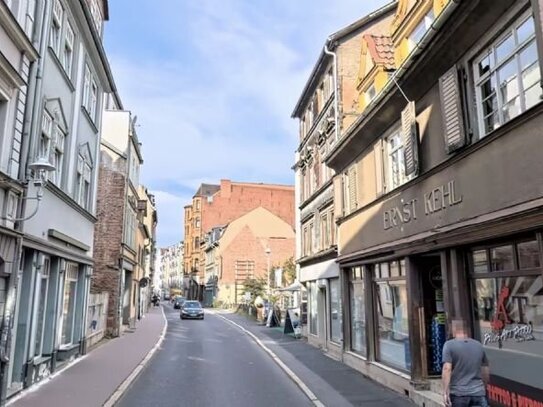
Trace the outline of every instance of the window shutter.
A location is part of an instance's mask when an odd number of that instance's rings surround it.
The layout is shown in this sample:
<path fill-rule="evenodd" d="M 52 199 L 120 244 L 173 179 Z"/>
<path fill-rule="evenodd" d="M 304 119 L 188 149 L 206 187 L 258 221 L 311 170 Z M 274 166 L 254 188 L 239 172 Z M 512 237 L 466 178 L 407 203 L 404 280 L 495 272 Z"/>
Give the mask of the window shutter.
<path fill-rule="evenodd" d="M 465 145 L 466 139 L 462 113 L 462 106 L 460 96 L 460 87 L 456 65 L 439 78 L 439 85 L 443 125 L 446 149 L 448 154 Z"/>
<path fill-rule="evenodd" d="M 374 146 L 375 168 L 376 190 L 377 196 L 381 196 L 384 192 L 383 156 L 383 142 L 380 138 Z"/>
<path fill-rule="evenodd" d="M 348 172 L 349 192 L 349 206 L 350 212 L 357 208 L 357 177 L 356 168 L 354 164 L 349 170 Z"/>
<path fill-rule="evenodd" d="M 345 204 L 343 201 L 344 192 L 343 191 L 343 183 L 344 183 L 342 174 L 339 176 L 335 177 L 333 181 L 334 189 L 334 203 L 339 210 L 337 212 L 338 217 L 342 217 L 345 213 Z"/>
<path fill-rule="evenodd" d="M 404 157 L 405 171 L 406 177 L 418 173 L 419 162 L 418 155 L 418 142 L 416 122 L 415 103 L 411 101 L 401 113 L 402 134 L 404 149 Z"/>

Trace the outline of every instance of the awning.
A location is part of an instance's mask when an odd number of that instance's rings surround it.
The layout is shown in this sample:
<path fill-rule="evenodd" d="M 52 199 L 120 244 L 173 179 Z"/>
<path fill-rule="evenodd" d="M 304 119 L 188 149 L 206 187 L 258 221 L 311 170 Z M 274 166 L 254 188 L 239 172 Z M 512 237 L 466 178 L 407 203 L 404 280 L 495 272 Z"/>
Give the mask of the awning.
<path fill-rule="evenodd" d="M 298 291 L 303 287 L 299 281 L 295 281 L 295 282 L 288 286 L 284 288 L 278 289 L 275 291 L 288 291 L 293 292 Z"/>
<path fill-rule="evenodd" d="M 300 282 L 314 281 L 320 279 L 325 279 L 337 277 L 339 276 L 339 266 L 335 259 L 331 259 L 320 263 L 318 263 L 303 267 L 300 270 Z"/>

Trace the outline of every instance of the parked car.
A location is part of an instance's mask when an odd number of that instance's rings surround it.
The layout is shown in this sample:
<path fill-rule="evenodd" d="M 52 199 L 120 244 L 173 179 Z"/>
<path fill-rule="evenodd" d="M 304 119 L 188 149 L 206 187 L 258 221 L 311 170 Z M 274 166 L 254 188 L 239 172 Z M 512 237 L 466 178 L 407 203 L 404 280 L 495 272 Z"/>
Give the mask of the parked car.
<path fill-rule="evenodd" d="M 174 302 L 174 309 L 180 309 L 185 301 L 186 300 L 185 297 L 180 296 L 176 296 Z"/>
<path fill-rule="evenodd" d="M 170 295 L 169 293 L 165 293 L 164 296 L 164 300 L 165 300 L 169 301 L 170 299 Z"/>
<path fill-rule="evenodd" d="M 200 303 L 201 302 L 189 300 L 191 301 L 185 301 L 181 308 L 180 317 L 182 319 L 204 319 L 204 311 Z"/>

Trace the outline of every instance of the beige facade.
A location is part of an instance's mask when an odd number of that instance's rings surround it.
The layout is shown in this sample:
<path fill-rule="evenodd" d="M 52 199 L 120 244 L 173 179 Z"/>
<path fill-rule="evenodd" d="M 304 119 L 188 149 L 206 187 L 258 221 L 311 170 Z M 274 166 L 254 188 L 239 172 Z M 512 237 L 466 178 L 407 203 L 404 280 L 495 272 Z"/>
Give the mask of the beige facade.
<path fill-rule="evenodd" d="M 437 406 L 440 392 L 440 352 L 452 317 L 468 321 L 471 334 L 483 343 L 491 364 L 492 377 L 486 391 L 492 405 L 499 405 L 502 395 L 541 403 L 541 383 L 533 379 L 542 360 L 543 350 L 538 344 L 543 320 L 536 316 L 543 312 L 541 292 L 537 288 L 543 284 L 543 191 L 539 176 L 543 171 L 539 132 L 541 125 L 541 50 L 543 46 L 539 2 L 519 1 L 492 2 L 487 0 L 469 1 L 399 1 L 386 38 L 375 34 L 363 44 L 358 91 L 361 113 L 333 146 L 324 161 L 337 172 L 334 178 L 334 203 L 339 230 L 338 257 L 342 295 L 342 341 L 338 341 L 338 355 L 347 364 L 410 397 L 420 405 Z M 518 340 L 497 340 L 513 330 L 531 332 Z M 313 296 L 319 297 L 319 287 L 310 287 L 310 328 Z M 527 308 L 514 302 L 522 296 Z M 320 312 L 317 300 L 312 308 Z M 378 72 L 388 73 L 385 81 Z"/>
<path fill-rule="evenodd" d="M 360 67 L 365 61 L 364 44 L 370 34 L 386 34 L 394 13 L 395 5 L 390 4 L 372 14 L 357 21 L 329 37 L 294 110 L 293 116 L 300 120 L 300 142 L 295 162 L 297 211 L 297 257 L 299 280 L 313 291 L 313 303 L 309 307 L 314 317 L 305 324 L 304 329 L 310 343 L 327 348 L 333 354 L 340 353 L 333 330 L 325 311 L 339 305 L 337 296 L 332 302 L 331 293 L 338 294 L 340 270 L 336 262 L 338 235 L 336 221 L 341 215 L 343 194 L 341 190 L 342 182 L 334 186 L 333 177 L 337 173 L 326 164 L 325 159 L 344 132 L 355 120 L 364 106 L 359 105 L 358 91 L 360 79 Z M 353 192 L 355 186 L 349 185 Z"/>

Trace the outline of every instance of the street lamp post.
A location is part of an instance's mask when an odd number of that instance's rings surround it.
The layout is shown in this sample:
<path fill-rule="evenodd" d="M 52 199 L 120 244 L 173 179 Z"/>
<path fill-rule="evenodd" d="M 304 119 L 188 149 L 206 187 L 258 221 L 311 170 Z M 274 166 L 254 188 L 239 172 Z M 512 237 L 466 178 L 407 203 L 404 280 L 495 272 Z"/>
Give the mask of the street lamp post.
<path fill-rule="evenodd" d="M 270 280 L 270 260 L 271 250 L 268 246 L 265 251 L 267 258 L 267 291 L 268 301 L 270 298 L 271 291 Z"/>

